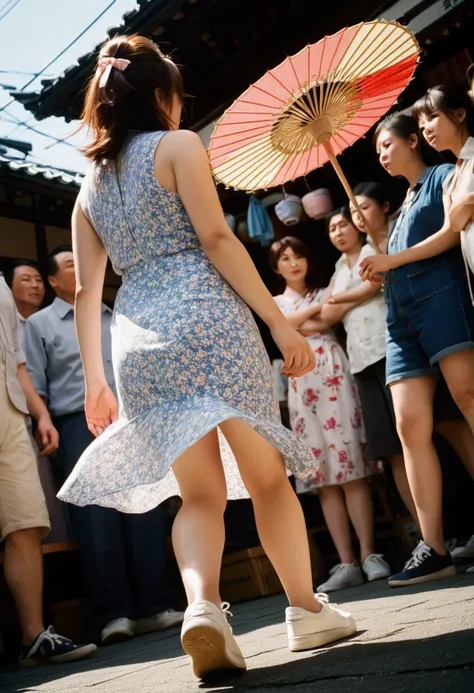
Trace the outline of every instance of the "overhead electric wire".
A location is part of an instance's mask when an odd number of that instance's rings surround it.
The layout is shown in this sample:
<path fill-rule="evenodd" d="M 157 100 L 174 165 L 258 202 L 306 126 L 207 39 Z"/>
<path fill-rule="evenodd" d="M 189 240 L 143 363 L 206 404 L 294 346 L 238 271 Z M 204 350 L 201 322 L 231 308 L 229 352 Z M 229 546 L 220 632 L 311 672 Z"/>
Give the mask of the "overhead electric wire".
<path fill-rule="evenodd" d="M 38 73 L 37 73 L 30 71 L 12 70 L 4 69 L 0 69 L 0 74 L 15 75 L 26 76 L 30 76 L 35 75 L 36 77 Z M 49 74 L 44 76 L 54 76 L 50 73 L 47 73 Z"/>
<path fill-rule="evenodd" d="M 22 0 L 14 0 L 13 5 L 12 5 L 2 14 L 1 14 L 5 8 L 9 3 L 8 1 L 0 10 L 0 21 L 6 17 L 21 1 Z"/>
<path fill-rule="evenodd" d="M 83 30 L 41 70 L 32 77 L 19 91 L 22 91 L 29 86 L 53 64 L 69 50 L 79 39 L 83 37 L 92 26 L 115 4 L 117 0 L 111 0 L 111 2 L 91 21 L 87 27 Z M 12 98 L 7 104 L 0 108 L 0 113 L 14 103 L 16 99 Z M 18 3 L 21 0 L 17 0 Z"/>
<path fill-rule="evenodd" d="M 69 138 L 61 139 L 56 137 L 38 129 L 31 126 L 26 122 L 22 122 L 17 119 L 14 120 L 1 115 L 0 120 L 13 124 L 21 124 L 21 126 L 41 136 L 48 138 L 52 140 L 57 144 L 63 143 L 68 146 L 75 148 L 75 145 L 65 140 Z M 10 116 L 12 114 L 7 114 Z"/>

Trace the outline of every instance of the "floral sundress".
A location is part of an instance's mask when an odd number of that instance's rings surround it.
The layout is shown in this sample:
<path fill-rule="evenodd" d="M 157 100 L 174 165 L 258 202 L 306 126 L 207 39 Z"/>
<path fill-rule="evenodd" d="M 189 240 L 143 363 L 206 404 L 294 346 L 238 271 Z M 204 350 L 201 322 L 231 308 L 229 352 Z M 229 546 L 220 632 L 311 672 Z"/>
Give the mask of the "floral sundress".
<path fill-rule="evenodd" d="M 314 370 L 302 377 L 289 380 L 288 404 L 292 429 L 307 442 L 319 464 L 319 469 L 308 479 L 296 479 L 296 489 L 298 493 L 305 493 L 321 486 L 340 485 L 369 475 L 374 472 L 366 462 L 364 454 L 365 436 L 357 387 L 351 374 L 347 356 L 331 330 L 307 338 L 316 356 L 316 366 Z M 323 289 L 313 291 L 303 296 L 288 287 L 283 294 L 274 298 L 284 314 L 288 316 L 321 301 Z"/>

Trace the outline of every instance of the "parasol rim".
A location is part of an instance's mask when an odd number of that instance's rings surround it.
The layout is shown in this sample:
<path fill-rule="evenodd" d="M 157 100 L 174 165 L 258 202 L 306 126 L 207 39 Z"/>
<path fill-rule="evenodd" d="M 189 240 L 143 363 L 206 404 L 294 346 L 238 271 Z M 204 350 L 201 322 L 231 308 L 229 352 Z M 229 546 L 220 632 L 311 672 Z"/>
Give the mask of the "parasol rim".
<path fill-rule="evenodd" d="M 366 52 L 367 58 L 358 67 L 358 71 L 346 72 L 348 85 L 360 79 L 368 83 L 372 80 L 371 87 L 377 89 L 376 82 L 384 70 L 401 70 L 404 78 L 400 80 L 399 87 L 392 90 L 393 96 L 379 114 L 375 113 L 375 118 L 362 133 L 348 132 L 348 142 L 343 138 L 344 128 L 341 121 L 341 130 L 334 129 L 330 140 L 336 144 L 340 154 L 361 138 L 365 137 L 369 129 L 388 111 L 394 106 L 400 94 L 412 80 L 417 65 L 420 61 L 419 44 L 412 30 L 394 20 L 377 19 L 369 22 L 362 22 L 349 27 L 344 27 L 332 35 L 322 37 L 314 43 L 309 43 L 292 56 L 288 56 L 277 65 L 267 70 L 232 102 L 215 122 L 208 148 L 208 157 L 215 181 L 228 188 L 252 193 L 258 190 L 268 190 L 294 180 L 304 175 L 300 169 L 301 160 L 294 168 L 292 163 L 285 172 L 281 168 L 273 178 L 262 176 L 257 180 L 234 177 L 225 170 L 216 170 L 226 166 L 226 153 L 219 155 L 218 150 L 226 147 L 225 140 L 231 133 L 225 134 L 225 129 L 237 125 L 231 121 L 244 113 L 242 106 L 247 101 L 262 110 L 257 111 L 257 115 L 262 116 L 275 111 L 275 118 L 279 110 L 291 109 L 290 117 L 294 117 L 295 104 L 317 87 L 337 82 L 338 75 L 344 76 L 346 53 L 348 62 L 360 50 L 360 55 L 364 55 L 364 44 L 373 36 L 379 51 L 385 51 L 388 56 L 383 67 L 375 69 L 372 57 L 375 53 Z M 333 40 L 329 47 L 329 55 L 337 55 L 340 43 L 344 48 L 332 67 L 332 59 L 321 71 L 321 62 L 318 69 L 315 65 L 309 71 L 309 62 L 312 48 L 317 46 L 320 53 L 324 54 L 327 40 Z M 305 61 L 308 52 L 308 76 L 301 74 L 301 69 L 296 61 Z M 290 67 L 293 71 L 295 79 L 288 82 L 282 77 L 282 72 Z M 275 92 L 268 85 L 269 76 L 283 87 Z M 272 116 L 255 121 L 254 129 L 258 131 Z M 323 165 L 326 161 L 320 161 L 318 155 L 317 164 L 313 161 L 306 173 Z M 289 162 L 296 153 L 296 149 L 291 152 L 291 147 L 287 152 Z M 377 94 L 368 92 L 365 99 L 375 99 Z M 239 134 L 249 133 L 249 129 L 234 133 Z M 345 94 L 343 89 L 343 97 L 347 96 L 349 88 L 345 87 Z M 246 117 L 240 125 L 250 124 Z M 277 145 L 275 151 L 286 152 Z M 270 159 L 271 165 L 277 165 L 275 159 Z M 386 31 L 387 27 L 392 27 L 396 31 Z M 298 151 L 312 151 L 313 147 Z M 280 134 L 286 138 L 286 129 Z M 342 37 L 347 32 L 344 44 Z M 285 178 L 289 174 L 296 174 L 291 177 Z M 259 138 L 253 138 L 254 142 L 258 142 Z M 391 54 L 387 47 L 393 48 Z M 330 90 L 330 97 L 335 92 Z M 224 139 L 223 145 L 218 141 Z M 282 145 L 287 142 L 281 139 Z M 273 101 L 281 105 L 273 105 Z M 221 122 L 227 117 L 226 123 Z M 266 138 L 263 131 L 262 138 Z M 335 138 L 342 139 L 342 143 Z M 286 162 L 281 165 L 286 167 Z"/>
<path fill-rule="evenodd" d="M 419 44 L 413 31 L 408 27 L 399 23 L 395 20 L 376 19 L 368 22 L 360 22 L 350 27 L 344 27 L 333 34 L 323 36 L 319 40 L 314 43 L 308 43 L 304 46 L 295 54 L 286 56 L 282 61 L 275 66 L 267 70 L 254 82 L 247 87 L 232 103 L 221 115 L 215 122 L 213 132 L 210 137 L 208 150 L 210 150 L 215 133 L 218 126 L 225 116 L 233 107 L 237 102 L 242 100 L 244 96 L 268 74 L 276 70 L 285 64 L 288 60 L 295 59 L 310 48 L 317 45 L 326 39 L 334 38 L 345 32 L 349 28 L 355 28 L 359 29 L 363 26 L 390 25 L 403 30 L 412 40 L 415 49 L 418 54 L 417 61 L 420 62 L 419 49 Z"/>

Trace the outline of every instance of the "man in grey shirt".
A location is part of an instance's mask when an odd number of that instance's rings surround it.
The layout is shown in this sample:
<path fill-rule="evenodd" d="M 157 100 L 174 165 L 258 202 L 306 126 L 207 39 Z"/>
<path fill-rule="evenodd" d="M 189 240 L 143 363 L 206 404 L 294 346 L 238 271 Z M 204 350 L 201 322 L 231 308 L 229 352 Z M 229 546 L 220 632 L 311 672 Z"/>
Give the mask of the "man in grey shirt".
<path fill-rule="evenodd" d="M 104 644 L 130 638 L 136 633 L 162 629 L 180 623 L 183 615 L 170 609 L 171 594 L 166 574 L 165 550 L 166 546 L 165 521 L 163 509 L 159 507 L 142 515 L 124 515 L 115 510 L 94 505 L 83 507 L 68 505 L 74 537 L 79 545 L 87 595 L 97 623 L 102 631 L 102 640 Z M 74 259 L 71 246 L 61 246 L 53 251 L 49 257 L 48 280 L 56 295 L 54 302 L 28 319 L 25 327 L 24 344 L 28 370 L 38 392 L 46 401 L 60 436 L 58 458 L 64 480 L 71 473 L 81 455 L 94 439 L 88 428 L 84 411 L 85 389 L 84 376 L 74 322 L 75 278 Z M 114 388 L 111 352 L 111 328 L 112 314 L 109 307 L 102 305 L 102 347 L 105 372 L 109 385 Z"/>
<path fill-rule="evenodd" d="M 94 653 L 97 647 L 92 644 L 78 647 L 68 639 L 56 634 L 52 628 L 45 629 L 43 621 L 43 569 L 41 540 L 49 531 L 50 523 L 36 464 L 36 458 L 27 429 L 25 415 L 30 412 L 37 422 L 37 433 L 41 444 L 46 453 L 54 452 L 58 444 L 58 436 L 44 403 L 35 390 L 25 367 L 25 359 L 20 343 L 18 331 L 18 319 L 12 295 L 0 272 L 0 523 L 0 540 L 5 541 L 4 556 L 4 575 L 16 605 L 23 636 L 23 646 L 19 661 L 26 666 L 50 661 L 63 662 L 81 659 Z"/>

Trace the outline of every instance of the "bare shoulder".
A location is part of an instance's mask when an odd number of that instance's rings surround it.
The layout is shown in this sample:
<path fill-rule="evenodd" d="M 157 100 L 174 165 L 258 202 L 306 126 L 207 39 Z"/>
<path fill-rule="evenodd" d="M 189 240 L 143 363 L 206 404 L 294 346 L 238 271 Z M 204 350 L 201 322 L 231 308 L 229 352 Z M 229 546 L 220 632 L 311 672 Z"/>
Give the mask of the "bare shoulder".
<path fill-rule="evenodd" d="M 183 154 L 188 154 L 198 152 L 205 152 L 204 146 L 198 134 L 189 130 L 174 130 L 167 133 L 163 140 L 163 147 L 168 153 Z"/>

